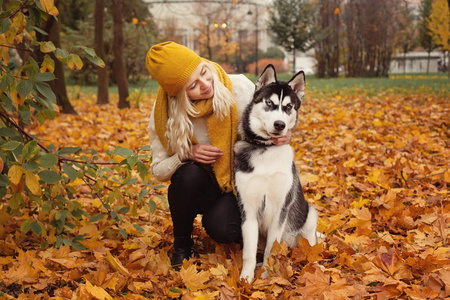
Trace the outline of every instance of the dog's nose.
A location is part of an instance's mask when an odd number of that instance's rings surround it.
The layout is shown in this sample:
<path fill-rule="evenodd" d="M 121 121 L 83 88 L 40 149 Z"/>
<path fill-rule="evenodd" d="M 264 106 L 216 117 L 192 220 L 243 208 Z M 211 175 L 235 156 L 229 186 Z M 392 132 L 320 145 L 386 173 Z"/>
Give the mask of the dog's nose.
<path fill-rule="evenodd" d="M 274 122 L 274 126 L 277 131 L 281 131 L 282 130 L 286 127 L 286 124 L 282 121 L 278 120 Z"/>

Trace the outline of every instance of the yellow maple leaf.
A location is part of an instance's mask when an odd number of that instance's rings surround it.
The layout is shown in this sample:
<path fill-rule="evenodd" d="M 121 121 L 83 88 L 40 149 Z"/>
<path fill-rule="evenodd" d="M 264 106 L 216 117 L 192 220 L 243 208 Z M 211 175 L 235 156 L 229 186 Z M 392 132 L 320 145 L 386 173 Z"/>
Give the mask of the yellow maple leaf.
<path fill-rule="evenodd" d="M 334 114 L 334 119 L 337 120 L 341 120 L 345 118 L 347 114 L 347 111 L 342 109 L 338 109 L 335 115 Z"/>
<path fill-rule="evenodd" d="M 389 184 L 388 179 L 382 170 L 378 168 L 372 168 L 372 172 L 370 172 L 368 177 L 367 180 L 368 181 L 374 184 L 380 185 L 382 187 L 386 189 L 389 189 Z"/>
<path fill-rule="evenodd" d="M 380 119 L 376 118 L 375 118 L 372 123 L 374 123 L 372 124 L 376 127 L 380 127 L 384 125 L 382 121 Z"/>
<path fill-rule="evenodd" d="M 380 182 L 380 180 L 381 170 L 377 168 L 373 168 L 371 173 L 369 175 L 367 180 L 370 182 L 371 182 L 376 184 Z"/>
<path fill-rule="evenodd" d="M 358 201 L 356 201 L 356 200 L 351 203 L 351 207 L 354 208 L 361 208 L 365 206 L 365 205 L 369 203 L 369 200 L 367 199 L 363 199 L 363 197 L 360 197 Z"/>
<path fill-rule="evenodd" d="M 180 272 L 180 275 L 187 288 L 194 292 L 207 287 L 206 282 L 209 280 L 211 272 L 207 271 L 202 271 L 198 272 L 196 266 L 192 264 L 185 268 L 183 267 Z"/>
<path fill-rule="evenodd" d="M 104 288 L 109 289 L 116 291 L 116 287 L 118 286 L 119 280 L 117 273 L 115 274 L 113 274 L 112 277 L 107 280 L 103 286 Z"/>
<path fill-rule="evenodd" d="M 113 298 L 102 288 L 98 286 L 93 286 L 87 279 L 86 282 L 86 290 L 93 296 L 97 299 L 102 300 L 109 300 L 109 299 L 113 300 Z"/>
<path fill-rule="evenodd" d="M 98 229 L 96 224 L 94 223 L 87 223 L 82 226 L 79 231 L 79 235 L 83 235 L 87 237 L 91 237 L 95 239 L 100 239 L 102 238 L 101 234 Z"/>
<path fill-rule="evenodd" d="M 218 264 L 217 267 L 213 268 L 210 269 L 210 271 L 213 276 L 222 280 L 227 276 L 228 272 L 228 271 L 222 264 Z"/>
<path fill-rule="evenodd" d="M 323 295 L 331 289 L 330 280 L 330 276 L 318 268 L 320 267 L 316 267 L 314 274 L 307 272 L 305 272 L 303 280 L 305 280 L 306 285 L 297 289 L 303 294 L 307 295 L 312 298 L 317 298 L 315 296 Z"/>
<path fill-rule="evenodd" d="M 253 292 L 251 296 L 251 298 L 264 299 L 266 299 L 266 294 L 264 292 L 260 291 L 255 291 L 257 292 Z"/>
<path fill-rule="evenodd" d="M 302 173 L 300 175 L 302 186 L 306 186 L 310 183 L 314 183 L 318 181 L 319 180 L 319 176 L 314 174 L 308 173 Z"/>
<path fill-rule="evenodd" d="M 444 174 L 444 180 L 448 183 L 450 183 L 450 169 L 448 169 Z"/>
<path fill-rule="evenodd" d="M 369 229 L 370 231 L 372 225 L 371 220 L 371 214 L 368 208 L 367 207 L 363 207 L 360 209 L 351 209 L 350 211 L 353 217 L 347 222 L 346 226 L 350 227 L 355 227 L 357 231 L 361 234 L 364 234 L 369 233 Z"/>
<path fill-rule="evenodd" d="M 106 255 L 106 259 L 112 268 L 116 271 L 125 276 L 127 276 L 129 275 L 129 271 L 123 266 L 121 262 L 117 259 L 108 251 L 107 251 Z"/>
<path fill-rule="evenodd" d="M 322 244 L 317 244 L 313 246 L 310 246 L 309 242 L 305 238 L 301 238 L 300 240 L 299 238 L 299 243 L 298 247 L 295 247 L 292 252 L 292 257 L 294 257 L 301 261 L 307 261 L 312 263 L 313 262 L 319 261 L 322 259 L 320 255 L 323 250 Z"/>

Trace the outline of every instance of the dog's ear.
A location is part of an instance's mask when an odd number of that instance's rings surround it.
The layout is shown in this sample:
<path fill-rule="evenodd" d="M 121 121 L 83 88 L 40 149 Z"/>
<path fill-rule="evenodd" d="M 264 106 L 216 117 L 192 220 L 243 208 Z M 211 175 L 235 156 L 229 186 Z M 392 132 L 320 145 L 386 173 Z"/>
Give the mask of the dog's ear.
<path fill-rule="evenodd" d="M 305 75 L 303 71 L 299 71 L 298 73 L 294 75 L 294 76 L 288 83 L 288 84 L 293 90 L 297 95 L 300 100 L 301 101 L 305 93 L 305 86 L 306 84 Z"/>
<path fill-rule="evenodd" d="M 277 81 L 275 69 L 273 65 L 272 64 L 268 64 L 260 76 L 255 85 L 255 87 L 256 91 L 260 89 L 264 86 Z"/>

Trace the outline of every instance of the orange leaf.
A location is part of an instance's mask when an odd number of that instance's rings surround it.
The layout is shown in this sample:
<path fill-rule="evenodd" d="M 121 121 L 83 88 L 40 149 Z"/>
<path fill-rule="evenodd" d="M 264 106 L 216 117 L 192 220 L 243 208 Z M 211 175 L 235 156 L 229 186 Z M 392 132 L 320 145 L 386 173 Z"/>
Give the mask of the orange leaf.
<path fill-rule="evenodd" d="M 127 276 L 129 275 L 129 271 L 124 267 L 120 261 L 121 260 L 116 259 L 108 250 L 106 254 L 106 259 L 112 268 L 116 271 L 125 276 Z"/>
<path fill-rule="evenodd" d="M 106 300 L 113 299 L 104 289 L 98 286 L 93 286 L 87 279 L 86 282 L 86 290 L 93 296 L 97 299 L 102 300 Z"/>
<path fill-rule="evenodd" d="M 311 263 L 322 260 L 320 255 L 323 250 L 322 244 L 317 244 L 311 247 L 309 243 L 305 238 L 301 238 L 300 240 L 299 238 L 299 245 L 292 250 L 292 256 L 298 260 L 301 261 L 307 261 Z"/>
<path fill-rule="evenodd" d="M 201 289 L 203 289 L 207 287 L 206 282 L 209 280 L 210 276 L 210 272 L 208 271 L 203 271 L 197 272 L 197 268 L 194 264 L 190 264 L 187 268 L 182 268 L 180 272 L 180 275 L 186 287 L 195 292 Z"/>

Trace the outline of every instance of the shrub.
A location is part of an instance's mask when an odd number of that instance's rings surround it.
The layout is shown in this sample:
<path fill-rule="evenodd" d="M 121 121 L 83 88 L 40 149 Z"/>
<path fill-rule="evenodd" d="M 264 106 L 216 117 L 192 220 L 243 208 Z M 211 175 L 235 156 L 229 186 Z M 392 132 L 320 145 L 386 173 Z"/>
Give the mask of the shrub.
<path fill-rule="evenodd" d="M 282 59 L 276 59 L 265 58 L 258 60 L 258 70 L 260 74 L 265 68 L 268 64 L 272 64 L 274 66 L 277 73 L 284 73 L 288 72 L 288 66 L 286 62 Z M 254 74 L 255 72 L 255 66 L 256 66 L 255 62 L 253 62 L 246 67 L 246 72 L 249 73 Z"/>

